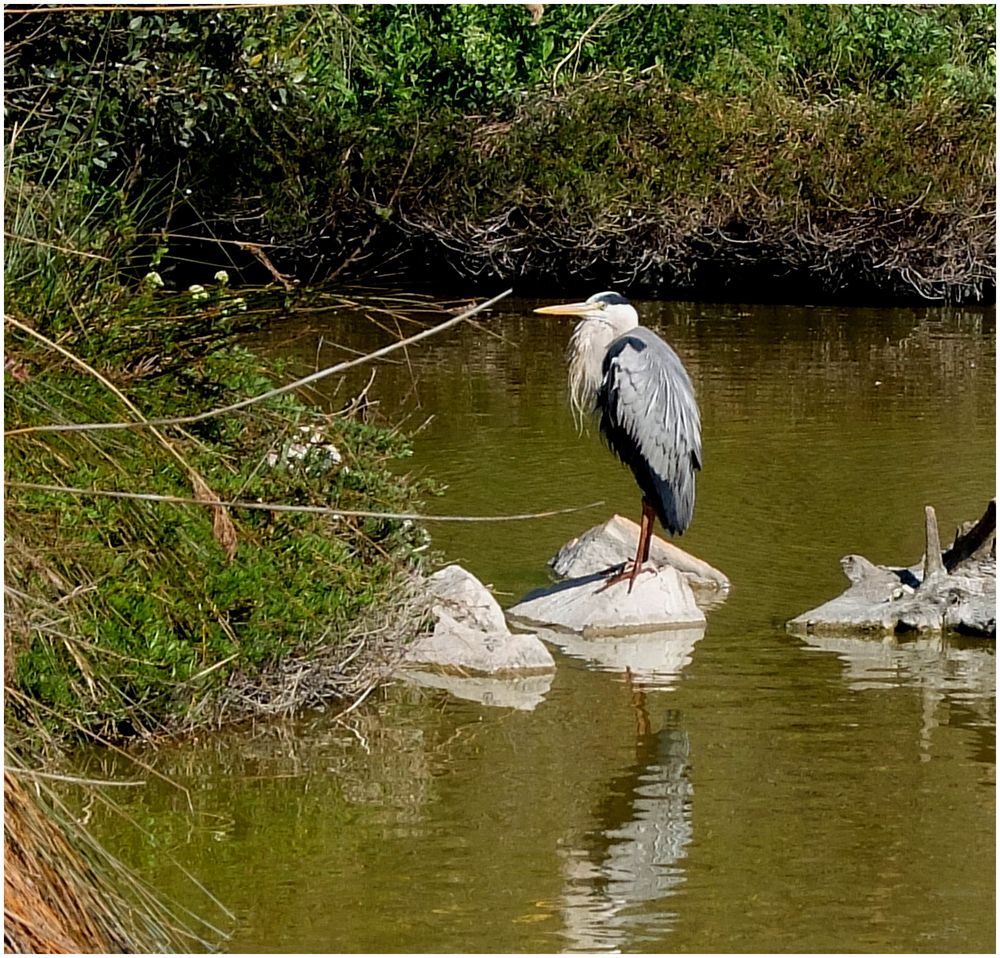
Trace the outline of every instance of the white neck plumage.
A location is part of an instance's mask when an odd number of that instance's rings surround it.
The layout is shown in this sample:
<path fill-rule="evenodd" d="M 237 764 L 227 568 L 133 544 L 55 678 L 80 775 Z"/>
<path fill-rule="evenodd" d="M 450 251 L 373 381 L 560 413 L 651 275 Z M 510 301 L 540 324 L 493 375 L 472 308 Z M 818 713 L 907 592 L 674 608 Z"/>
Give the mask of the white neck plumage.
<path fill-rule="evenodd" d="M 585 319 L 576 326 L 571 337 L 567 352 L 570 404 L 577 427 L 582 431 L 584 418 L 596 410 L 597 394 L 601 384 L 603 360 L 608 348 L 616 338 L 638 325 L 638 317 L 634 309 L 629 308 Z"/>

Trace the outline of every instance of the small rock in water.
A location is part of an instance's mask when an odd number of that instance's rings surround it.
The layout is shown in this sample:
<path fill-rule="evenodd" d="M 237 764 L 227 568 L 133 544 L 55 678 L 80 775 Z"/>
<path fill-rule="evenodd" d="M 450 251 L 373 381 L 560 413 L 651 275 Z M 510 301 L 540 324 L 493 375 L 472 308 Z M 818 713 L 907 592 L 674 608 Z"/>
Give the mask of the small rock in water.
<path fill-rule="evenodd" d="M 550 561 L 549 565 L 557 575 L 568 578 L 579 578 L 608 570 L 629 560 L 634 556 L 640 530 L 635 522 L 616 514 L 609 520 L 592 528 L 564 545 Z M 694 591 L 699 603 L 704 607 L 710 607 L 722 601 L 728 593 L 730 582 L 724 574 L 710 565 L 658 536 L 654 535 L 651 540 L 649 560 L 654 567 L 671 566 L 682 574 Z"/>
<path fill-rule="evenodd" d="M 436 571 L 427 580 L 428 593 L 433 597 L 435 610 L 442 607 L 456 620 L 474 629 L 486 632 L 507 632 L 507 624 L 502 610 L 490 591 L 473 575 L 456 563 Z"/>
<path fill-rule="evenodd" d="M 685 578 L 673 566 L 663 566 L 654 570 L 647 566 L 638 576 L 630 593 L 627 579 L 606 588 L 607 576 L 596 574 L 570 580 L 532 592 L 509 610 L 510 616 L 520 623 L 569 629 L 586 637 L 634 634 L 672 628 L 703 627 L 706 620 Z"/>
<path fill-rule="evenodd" d="M 452 565 L 430 576 L 427 582 L 435 624 L 433 633 L 419 637 L 406 651 L 404 662 L 408 665 L 425 665 L 454 673 L 479 675 L 526 674 L 554 671 L 555 664 L 550 652 L 535 635 L 510 633 L 499 605 L 487 589 L 473 576 L 459 566 Z"/>

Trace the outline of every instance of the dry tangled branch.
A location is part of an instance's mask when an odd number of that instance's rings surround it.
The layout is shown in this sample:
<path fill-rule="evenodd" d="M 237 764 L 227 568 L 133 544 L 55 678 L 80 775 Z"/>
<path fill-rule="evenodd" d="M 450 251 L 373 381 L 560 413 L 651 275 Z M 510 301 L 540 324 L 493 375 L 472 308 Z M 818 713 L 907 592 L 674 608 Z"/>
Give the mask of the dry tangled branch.
<path fill-rule="evenodd" d="M 427 625 L 429 612 L 428 601 L 418 576 L 400 577 L 394 600 L 383 604 L 366 619 L 354 626 L 346 638 L 326 635 L 302 645 L 273 665 L 252 676 L 239 672 L 233 674 L 225 690 L 211 703 L 205 701 L 204 707 L 211 710 L 211 723 L 219 726 L 228 722 L 271 716 L 288 716 L 308 708 L 335 702 L 344 704 L 341 714 L 351 712 L 391 675 L 398 665 L 408 642 Z M 189 714 L 187 721 L 198 725 L 208 717 L 202 714 Z"/>

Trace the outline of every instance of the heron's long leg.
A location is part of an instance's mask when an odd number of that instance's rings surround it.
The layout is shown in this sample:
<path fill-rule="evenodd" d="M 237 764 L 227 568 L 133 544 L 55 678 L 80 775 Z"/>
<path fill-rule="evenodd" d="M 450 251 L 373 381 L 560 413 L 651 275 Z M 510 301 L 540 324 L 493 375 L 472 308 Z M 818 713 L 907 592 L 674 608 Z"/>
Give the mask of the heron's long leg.
<path fill-rule="evenodd" d="M 645 497 L 643 497 L 642 506 L 642 516 L 640 534 L 640 544 L 637 556 L 641 554 L 640 565 L 648 561 L 652 536 L 653 526 L 655 519 L 655 511 L 653 507 Z"/>
<path fill-rule="evenodd" d="M 602 591 L 610 586 L 627 579 L 629 583 L 628 593 L 631 593 L 634 582 L 648 558 L 652 535 L 653 524 L 655 520 L 655 511 L 652 505 L 643 496 L 640 531 L 635 558 L 626 563 L 621 571 L 610 577 L 598 591 Z"/>
<path fill-rule="evenodd" d="M 629 579 L 629 594 L 632 590 L 633 584 L 643 565 L 648 559 L 651 541 L 653 523 L 655 519 L 655 511 L 646 498 L 642 499 L 642 512 L 639 537 L 636 554 Z"/>

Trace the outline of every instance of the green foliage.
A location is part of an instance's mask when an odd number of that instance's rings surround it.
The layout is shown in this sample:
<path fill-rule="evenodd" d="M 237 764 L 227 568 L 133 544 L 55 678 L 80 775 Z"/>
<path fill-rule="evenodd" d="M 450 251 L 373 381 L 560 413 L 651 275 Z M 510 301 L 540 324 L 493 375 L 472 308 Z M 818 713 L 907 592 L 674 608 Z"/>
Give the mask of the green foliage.
<path fill-rule="evenodd" d="M 7 581 L 31 601 L 13 614 L 14 686 L 73 726 L 119 735 L 160 728 L 201 703 L 237 672 L 249 676 L 324 637 L 333 642 L 392 593 L 397 573 L 410 562 L 423 533 L 409 523 L 232 509 L 238 545 L 231 561 L 214 533 L 212 511 L 201 507 L 26 490 L 8 492 Z M 220 498 L 383 511 L 407 510 L 421 489 L 390 473 L 388 463 L 408 451 L 403 439 L 373 424 L 318 413 L 288 394 L 224 419 L 213 419 L 168 436 L 183 466 L 147 428 L 128 432 L 38 434 L 7 440 L 6 480 L 192 497 L 191 468 Z M 205 333 L 213 317 L 179 313 L 177 295 L 142 301 L 106 327 L 67 342 L 105 370 L 150 417 L 165 417 L 243 398 L 269 386 L 269 371 L 216 327 L 210 340 Z M 7 429 L 54 421 L 113 421 L 124 413 L 108 389 L 15 335 L 7 343 L 24 370 L 23 378 L 4 391 Z M 290 438 L 302 439 L 302 428 L 323 438 L 298 459 L 282 458 Z M 169 358 L 143 363 L 142 341 Z M 335 446 L 339 462 L 326 455 Z"/>
<path fill-rule="evenodd" d="M 785 90 L 844 96 L 860 92 L 881 99 L 913 98 L 933 89 L 950 96 L 975 96 L 993 102 L 994 9 L 974 6 L 626 5 L 581 5 L 547 5 L 537 24 L 523 5 L 369 5 L 314 11 L 300 29 L 309 36 L 308 75 L 319 96 L 317 107 L 366 118 L 385 110 L 397 116 L 408 111 L 509 114 L 526 92 L 551 82 L 564 85 L 576 77 L 605 71 L 632 78 L 656 67 L 666 78 L 714 92 L 747 93 L 765 80 Z"/>
<path fill-rule="evenodd" d="M 45 182 L 62 174 L 67 157 L 72 159 L 81 178 L 107 182 L 101 174 L 148 168 L 155 174 L 178 171 L 184 185 L 207 174 L 204 159 L 191 151 L 201 146 L 223 151 L 222 161 L 234 157 L 245 137 L 245 124 L 278 110 L 295 98 L 303 76 L 298 61 L 273 50 L 273 14 L 251 10 L 93 13 L 82 9 L 46 17 L 48 29 L 38 31 L 37 17 L 22 17 L 10 27 L 7 77 L 18 84 L 7 91 L 7 107 L 18 124 L 19 162 Z M 86 157 L 79 156 L 84 142 L 91 146 Z M 24 46 L 18 42 L 21 33 L 29 34 Z"/>
<path fill-rule="evenodd" d="M 7 129 L 16 131 L 14 162 L 8 161 L 17 236 L 104 254 L 114 262 L 135 245 L 139 234 L 168 232 L 174 222 L 193 219 L 213 229 L 226 214 L 238 211 L 245 228 L 310 243 L 333 226 L 348 244 L 370 227 L 362 221 L 354 232 L 344 220 L 392 218 L 390 199 L 410 151 L 435 150 L 425 130 L 464 117 L 510 121 L 530 98 L 565 92 L 599 74 L 621 78 L 660 77 L 674 90 L 745 99 L 764 91 L 817 104 L 860 97 L 877 109 L 933 98 L 957 114 L 994 115 L 995 11 L 991 5 L 546 5 L 537 23 L 527 5 L 395 4 L 162 11 L 78 11 L 7 16 Z M 36 276 L 38 264 L 17 265 L 16 275 Z M 21 218 L 22 206 L 35 211 L 34 225 Z M 59 182 L 57 201 L 45 190 Z"/>
<path fill-rule="evenodd" d="M 878 105 L 843 100 L 818 109 L 764 87 L 744 99 L 708 93 L 696 96 L 656 77 L 640 83 L 617 80 L 578 86 L 564 99 L 538 103 L 518 117 L 518 121 L 493 140 L 471 126 L 464 129 L 465 145 L 439 151 L 432 186 L 424 190 L 428 204 L 455 220 L 472 212 L 462 206 L 467 196 L 475 195 L 478 215 L 488 219 L 508 206 L 512 197 L 519 204 L 593 216 L 625 205 L 664 210 L 680 204 L 727 201 L 729 209 L 775 202 L 795 214 L 803 189 L 817 207 L 865 208 L 873 202 L 898 206 L 922 195 L 929 206 L 940 209 L 960 202 L 968 183 L 981 175 L 992 135 L 991 117 L 969 120 L 954 114 L 936 99 L 925 98 L 911 103 Z M 470 165 L 462 156 L 472 149 L 480 153 L 471 184 Z M 627 129 L 617 120 L 629 116 Z"/>
<path fill-rule="evenodd" d="M 72 11 L 6 14 L 7 211 L 12 235 L 4 268 L 14 307 L 43 316 L 73 310 L 79 323 L 81 304 L 107 299 L 135 252 L 150 247 L 149 236 L 168 237 L 173 224 L 203 223 L 231 204 L 235 195 L 282 177 L 278 146 L 289 138 L 277 129 L 283 121 L 293 127 L 308 110 L 301 62 L 275 47 L 279 10 L 206 10 L 93 12 L 82 8 Z M 156 267 L 170 243 L 153 244 L 149 264 Z M 284 116 L 294 102 L 294 117 Z"/>

